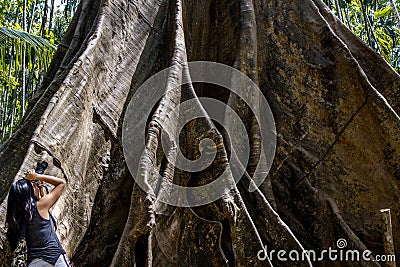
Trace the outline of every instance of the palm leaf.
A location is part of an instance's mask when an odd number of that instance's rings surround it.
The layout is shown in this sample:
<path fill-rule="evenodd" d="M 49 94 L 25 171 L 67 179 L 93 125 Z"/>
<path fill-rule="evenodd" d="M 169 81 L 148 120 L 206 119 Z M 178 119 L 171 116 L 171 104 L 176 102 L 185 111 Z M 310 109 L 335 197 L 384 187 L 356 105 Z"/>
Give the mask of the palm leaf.
<path fill-rule="evenodd" d="M 0 27 L 0 65 L 3 72 L 12 69 L 12 73 L 18 73 L 21 69 L 22 57 L 25 52 L 27 61 L 24 66 L 27 71 L 32 71 L 34 68 L 31 56 L 33 52 L 38 59 L 39 65 L 43 62 L 46 67 L 38 67 L 41 69 L 45 69 L 50 61 L 54 52 L 56 47 L 47 40 L 38 36 L 30 34 L 24 31 L 4 27 Z M 9 66 L 6 61 L 7 58 L 13 58 L 13 66 Z"/>
<path fill-rule="evenodd" d="M 4 27 L 0 27 L 0 46 L 8 46 L 13 43 L 17 42 L 20 43 L 24 43 L 31 47 L 35 49 L 42 50 L 48 50 L 53 51 L 57 48 L 47 40 L 41 37 L 34 35 L 28 33 L 23 31 L 13 29 Z"/>

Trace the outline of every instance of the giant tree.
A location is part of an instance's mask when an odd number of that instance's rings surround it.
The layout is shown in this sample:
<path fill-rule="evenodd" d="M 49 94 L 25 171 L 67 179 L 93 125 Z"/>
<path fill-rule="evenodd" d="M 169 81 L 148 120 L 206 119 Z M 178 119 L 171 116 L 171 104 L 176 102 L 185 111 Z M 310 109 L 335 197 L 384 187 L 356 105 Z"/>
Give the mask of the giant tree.
<path fill-rule="evenodd" d="M 43 84 L 30 102 L 28 111 L 19 128 L 0 150 L 0 194 L 2 205 L 1 214 L 4 218 L 7 192 L 12 181 L 22 177 L 25 170 L 33 167 L 37 161 L 44 159 L 52 163 L 48 171 L 68 179 L 68 189 L 53 211 L 59 223 L 58 230 L 62 243 L 78 266 L 207 266 L 295 266 L 360 266 L 378 266 L 379 262 L 351 261 L 313 261 L 312 255 L 299 262 L 281 261 L 276 257 L 262 261 L 257 258 L 264 249 L 302 252 L 309 250 L 321 251 L 330 247 L 384 254 L 383 223 L 379 212 L 383 207 L 392 209 L 395 244 L 399 248 L 399 198 L 400 158 L 399 77 L 383 59 L 349 31 L 329 10 L 321 0 L 241 0 L 235 1 L 153 0 L 133 1 L 111 0 L 82 0 L 68 30 L 59 46 Z M 182 80 L 189 81 L 194 74 L 186 67 L 190 61 L 211 61 L 229 65 L 248 76 L 261 91 L 261 95 L 249 87 L 250 104 L 233 92 L 214 84 L 189 82 L 179 87 Z M 171 205 L 162 201 L 172 183 L 191 188 L 212 182 L 222 173 L 226 174 L 226 188 L 220 198 L 210 203 L 192 207 Z M 130 171 L 124 141 L 124 121 L 127 112 L 144 114 L 142 121 L 146 126 L 144 132 L 137 132 L 145 142 L 142 155 L 135 159 L 138 163 L 137 173 Z M 249 158 L 240 181 L 232 180 L 237 167 L 228 163 L 235 157 L 234 146 L 241 136 L 229 136 L 223 126 L 234 122 L 239 117 L 249 136 Z M 141 86 L 151 76 L 168 67 L 162 97 L 153 105 L 145 101 L 133 111 L 128 106 Z M 270 170 L 263 161 L 271 155 L 265 155 L 262 124 L 257 118 L 266 118 L 267 107 L 258 101 L 264 96 L 268 101 L 276 122 L 276 154 Z M 175 167 L 173 159 L 179 152 L 192 161 L 199 160 L 209 148 L 215 157 L 207 168 L 192 173 Z M 202 118 L 190 121 L 181 129 L 174 122 L 187 111 L 179 104 L 191 99 L 191 106 L 202 111 Z M 202 104 L 200 97 L 214 98 L 226 105 L 222 124 L 211 118 L 212 107 Z M 179 131 L 179 139 L 162 140 L 163 132 Z M 264 182 L 254 191 L 254 179 L 263 175 Z M 3 240 L 3 263 L 9 257 Z M 241 82 L 231 78 L 231 87 Z M 347 242 L 339 245 L 338 240 Z"/>

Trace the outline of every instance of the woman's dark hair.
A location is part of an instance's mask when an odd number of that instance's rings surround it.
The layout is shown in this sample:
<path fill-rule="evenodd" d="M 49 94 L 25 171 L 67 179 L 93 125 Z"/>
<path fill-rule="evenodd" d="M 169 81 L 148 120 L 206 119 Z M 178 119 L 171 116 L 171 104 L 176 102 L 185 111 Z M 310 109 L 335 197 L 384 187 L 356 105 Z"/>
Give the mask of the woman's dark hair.
<path fill-rule="evenodd" d="M 19 242 L 24 225 L 27 227 L 27 223 L 32 219 L 33 215 L 34 204 L 36 203 L 36 198 L 34 194 L 34 190 L 32 185 L 30 181 L 25 179 L 21 179 L 12 184 L 9 192 L 8 199 L 7 208 L 6 223 L 8 227 L 7 234 L 7 239 L 9 240 L 11 248 L 14 250 Z"/>

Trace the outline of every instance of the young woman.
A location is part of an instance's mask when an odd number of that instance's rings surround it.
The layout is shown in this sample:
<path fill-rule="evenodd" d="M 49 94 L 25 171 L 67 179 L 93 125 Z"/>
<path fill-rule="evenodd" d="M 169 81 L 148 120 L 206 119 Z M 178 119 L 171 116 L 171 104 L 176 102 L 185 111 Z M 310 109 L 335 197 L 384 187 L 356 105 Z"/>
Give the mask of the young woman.
<path fill-rule="evenodd" d="M 69 267 L 69 262 L 61 245 L 55 231 L 55 221 L 48 210 L 54 205 L 61 195 L 65 188 L 66 182 L 62 179 L 48 175 L 38 174 L 33 170 L 26 172 L 26 179 L 21 179 L 12 184 L 9 194 L 6 221 L 8 226 L 7 237 L 13 250 L 15 249 L 19 241 L 22 232 L 25 232 L 25 237 L 28 249 L 28 267 L 48 267 L 52 266 L 63 267 Z M 45 195 L 43 191 L 43 182 L 54 185 L 53 191 Z"/>

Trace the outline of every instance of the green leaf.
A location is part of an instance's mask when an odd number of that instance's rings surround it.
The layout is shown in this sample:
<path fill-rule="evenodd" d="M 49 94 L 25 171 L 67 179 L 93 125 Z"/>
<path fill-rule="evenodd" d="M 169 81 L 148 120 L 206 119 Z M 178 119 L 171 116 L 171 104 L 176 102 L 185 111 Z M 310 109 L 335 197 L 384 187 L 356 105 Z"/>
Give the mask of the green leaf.
<path fill-rule="evenodd" d="M 4 27 L 0 27 L 0 46 L 9 46 L 10 43 L 6 40 L 11 40 L 19 42 L 28 44 L 30 46 L 35 48 L 36 49 L 47 50 L 45 49 L 51 50 L 51 51 L 56 49 L 57 48 L 53 45 L 47 40 L 41 37 L 34 35 L 28 33 L 23 31 Z"/>
<path fill-rule="evenodd" d="M 392 7 L 389 6 L 389 7 L 384 8 L 376 11 L 374 15 L 375 19 L 382 18 L 380 17 L 386 16 L 390 14 L 392 10 Z"/>

